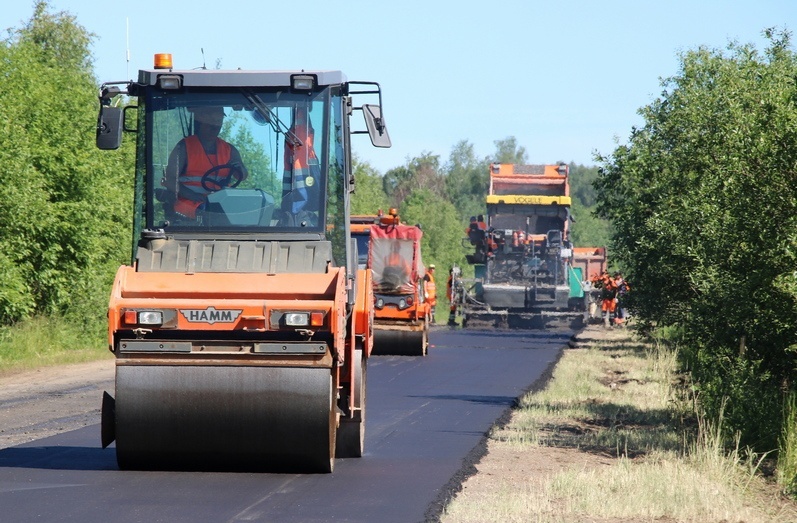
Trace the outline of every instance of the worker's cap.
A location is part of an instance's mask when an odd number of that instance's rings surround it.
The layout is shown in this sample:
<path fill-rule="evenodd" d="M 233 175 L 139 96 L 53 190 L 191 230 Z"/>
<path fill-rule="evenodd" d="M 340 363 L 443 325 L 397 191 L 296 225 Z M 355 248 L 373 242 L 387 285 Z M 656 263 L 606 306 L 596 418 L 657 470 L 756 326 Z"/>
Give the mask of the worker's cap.
<path fill-rule="evenodd" d="M 225 115 L 223 107 L 217 106 L 206 106 L 204 107 L 197 107 L 188 109 L 194 114 L 194 120 L 203 123 L 220 125 L 223 121 Z"/>
<path fill-rule="evenodd" d="M 435 265 L 434 264 L 430 264 L 429 267 L 429 269 L 435 269 Z"/>

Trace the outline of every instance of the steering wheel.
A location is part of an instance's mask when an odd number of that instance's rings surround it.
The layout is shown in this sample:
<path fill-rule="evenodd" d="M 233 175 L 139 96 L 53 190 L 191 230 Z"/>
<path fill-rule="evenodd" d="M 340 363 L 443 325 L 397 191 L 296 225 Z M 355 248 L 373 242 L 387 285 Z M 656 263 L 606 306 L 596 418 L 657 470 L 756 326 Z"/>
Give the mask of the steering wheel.
<path fill-rule="evenodd" d="M 228 163 L 213 167 L 204 173 L 201 180 L 201 184 L 202 188 L 209 192 L 213 192 L 221 190 L 227 187 L 234 188 L 238 186 L 244 178 L 244 174 L 241 165 L 237 163 Z M 225 175 L 220 174 L 221 169 L 228 169 L 229 173 Z"/>

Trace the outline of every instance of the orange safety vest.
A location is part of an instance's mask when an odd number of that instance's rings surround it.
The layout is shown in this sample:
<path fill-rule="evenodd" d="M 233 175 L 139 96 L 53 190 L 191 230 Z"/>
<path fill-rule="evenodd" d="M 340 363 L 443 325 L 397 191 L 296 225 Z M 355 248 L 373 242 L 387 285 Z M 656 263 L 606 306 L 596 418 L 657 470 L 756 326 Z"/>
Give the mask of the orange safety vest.
<path fill-rule="evenodd" d="M 314 132 L 307 118 L 306 109 L 297 109 L 297 118 L 301 116 L 299 112 L 304 111 L 304 118 L 306 123 L 292 126 L 290 132 L 301 141 L 301 145 L 293 143 L 286 137 L 284 160 L 283 189 L 283 198 L 293 191 L 298 191 L 293 200 L 293 207 L 292 212 L 298 212 L 309 198 L 307 191 L 320 182 L 320 166 L 313 144 Z"/>
<path fill-rule="evenodd" d="M 205 201 L 208 191 L 202 187 L 202 178 L 207 171 L 216 166 L 230 163 L 232 147 L 225 141 L 216 137 L 216 154 L 207 154 L 197 135 L 190 135 L 183 140 L 186 148 L 186 168 L 183 174 L 179 177 L 180 189 L 174 208 L 175 212 L 192 219 L 196 217 L 197 208 Z M 229 169 L 221 169 L 216 175 L 221 178 L 229 175 Z"/>
<path fill-rule="evenodd" d="M 426 299 L 430 306 L 436 306 L 436 285 L 433 274 L 427 271 L 425 275 L 424 287 L 426 295 Z"/>
<path fill-rule="evenodd" d="M 386 266 L 400 267 L 404 270 L 409 273 L 410 272 L 410 268 L 409 264 L 400 254 L 392 251 L 386 259 Z"/>

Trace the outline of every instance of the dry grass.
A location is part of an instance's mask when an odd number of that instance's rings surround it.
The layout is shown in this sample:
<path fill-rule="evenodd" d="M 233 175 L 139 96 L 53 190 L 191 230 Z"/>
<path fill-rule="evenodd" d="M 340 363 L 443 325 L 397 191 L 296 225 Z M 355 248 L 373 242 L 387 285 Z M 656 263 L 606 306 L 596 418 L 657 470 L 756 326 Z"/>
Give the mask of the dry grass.
<path fill-rule="evenodd" d="M 540 522 L 683 522 L 752 523 L 797 521 L 797 507 L 779 497 L 777 488 L 757 474 L 759 462 L 754 458 L 743 460 L 740 452 L 724 453 L 715 429 L 702 422 L 696 426 L 681 421 L 690 418 L 690 404 L 680 400 L 676 380 L 676 354 L 666 347 L 639 343 L 626 331 L 605 331 L 589 328 L 581 336 L 582 341 L 564 353 L 546 390 L 524 397 L 508 425 L 492 432 L 488 453 L 478 466 L 479 473 L 469 479 L 441 517 L 444 523 L 507 521 Z"/>

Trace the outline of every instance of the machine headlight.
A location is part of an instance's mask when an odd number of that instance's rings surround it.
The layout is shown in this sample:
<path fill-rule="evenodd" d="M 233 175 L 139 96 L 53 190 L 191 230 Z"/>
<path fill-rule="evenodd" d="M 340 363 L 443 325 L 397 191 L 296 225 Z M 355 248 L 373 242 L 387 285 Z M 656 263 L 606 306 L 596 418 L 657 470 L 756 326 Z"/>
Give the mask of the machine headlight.
<path fill-rule="evenodd" d="M 163 322 L 163 315 L 162 311 L 138 311 L 138 323 L 144 325 L 161 325 Z"/>
<path fill-rule="evenodd" d="M 291 85 L 294 90 L 308 91 L 313 89 L 316 84 L 316 76 L 314 75 L 293 74 L 291 77 Z"/>
<path fill-rule="evenodd" d="M 384 307 L 384 301 L 382 298 L 378 298 L 376 301 L 376 308 L 381 309 Z"/>
<path fill-rule="evenodd" d="M 162 325 L 164 322 L 164 316 L 162 311 L 158 310 L 124 310 L 122 320 L 126 325 Z"/>
<path fill-rule="evenodd" d="M 158 78 L 158 83 L 161 89 L 168 90 L 176 90 L 182 88 L 182 77 L 178 75 L 160 75 Z"/>
<path fill-rule="evenodd" d="M 294 312 L 292 313 L 285 313 L 284 317 L 285 325 L 293 327 L 304 327 L 310 325 L 310 313 L 304 313 Z"/>
<path fill-rule="evenodd" d="M 399 307 L 400 309 L 404 309 L 407 305 L 406 299 L 402 298 L 399 301 Z"/>

